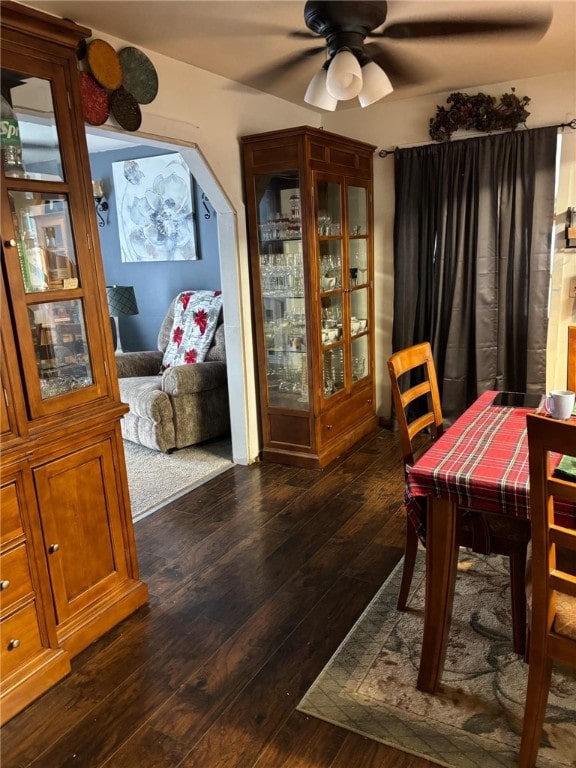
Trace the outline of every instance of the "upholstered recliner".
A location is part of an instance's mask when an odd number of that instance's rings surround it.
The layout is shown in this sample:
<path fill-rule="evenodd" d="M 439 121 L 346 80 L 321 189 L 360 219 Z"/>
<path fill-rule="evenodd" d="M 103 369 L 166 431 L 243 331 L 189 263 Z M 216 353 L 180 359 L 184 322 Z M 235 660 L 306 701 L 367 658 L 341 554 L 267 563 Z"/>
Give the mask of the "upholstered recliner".
<path fill-rule="evenodd" d="M 125 439 L 162 452 L 168 452 L 207 440 L 228 433 L 230 426 L 224 331 L 221 312 L 211 345 L 203 362 L 185 365 L 174 365 L 161 372 L 164 354 L 170 340 L 177 297 L 172 302 L 160 329 L 157 342 L 158 350 L 122 353 L 116 356 L 121 400 L 129 405 L 130 410 L 121 420 L 122 434 Z"/>

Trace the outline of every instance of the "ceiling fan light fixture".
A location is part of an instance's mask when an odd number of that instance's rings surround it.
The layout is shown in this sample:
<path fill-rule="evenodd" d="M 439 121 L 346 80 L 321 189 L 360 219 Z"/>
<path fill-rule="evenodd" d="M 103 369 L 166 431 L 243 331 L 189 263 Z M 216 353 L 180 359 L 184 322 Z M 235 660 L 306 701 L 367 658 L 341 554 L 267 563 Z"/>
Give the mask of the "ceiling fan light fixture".
<path fill-rule="evenodd" d="M 328 68 L 326 83 L 326 87 L 329 94 L 337 100 L 347 100 L 358 96 L 362 89 L 362 73 L 360 65 L 355 55 L 349 49 L 340 49 L 332 59 Z"/>
<path fill-rule="evenodd" d="M 366 107 L 383 98 L 393 92 L 393 87 L 390 80 L 382 68 L 373 61 L 370 61 L 361 68 L 363 86 L 358 96 L 361 107 Z"/>
<path fill-rule="evenodd" d="M 304 97 L 305 102 L 313 106 L 329 111 L 335 111 L 338 100 L 329 94 L 326 87 L 327 72 L 324 66 L 312 79 L 309 84 Z"/>

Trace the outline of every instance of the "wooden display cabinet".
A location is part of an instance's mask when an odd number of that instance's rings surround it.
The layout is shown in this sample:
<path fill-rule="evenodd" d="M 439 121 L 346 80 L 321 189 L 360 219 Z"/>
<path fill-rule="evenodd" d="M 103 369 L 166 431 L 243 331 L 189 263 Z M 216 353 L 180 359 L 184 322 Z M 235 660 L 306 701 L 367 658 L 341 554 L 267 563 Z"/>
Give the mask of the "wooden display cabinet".
<path fill-rule="evenodd" d="M 1 2 L 2 94 L 13 107 L 18 123 L 41 128 L 45 143 L 37 144 L 21 131 L 22 163 L 13 163 L 3 148 L 0 211 L 2 235 L 2 359 L 1 454 L 0 619 L 2 678 L 0 686 L 1 722 L 6 721 L 71 670 L 69 659 L 147 601 L 147 588 L 139 579 L 120 425 L 126 406 L 120 402 L 102 267 L 78 83 L 76 51 L 79 42 L 90 35 L 90 30 L 12 2 Z"/>
<path fill-rule="evenodd" d="M 372 170 L 374 146 L 309 127 L 301 127 L 241 138 L 247 210 L 259 384 L 260 415 L 264 460 L 312 468 L 323 467 L 377 426 L 374 386 L 374 351 Z"/>

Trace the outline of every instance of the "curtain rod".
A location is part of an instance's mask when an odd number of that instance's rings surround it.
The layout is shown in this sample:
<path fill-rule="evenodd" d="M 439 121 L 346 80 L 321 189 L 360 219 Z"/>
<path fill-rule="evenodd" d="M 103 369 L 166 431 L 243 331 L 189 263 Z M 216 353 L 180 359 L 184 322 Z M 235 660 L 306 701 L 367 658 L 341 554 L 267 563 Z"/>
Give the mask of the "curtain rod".
<path fill-rule="evenodd" d="M 575 118 L 566 123 L 562 123 L 554 126 L 541 126 L 544 127 L 568 128 L 576 130 L 576 118 Z M 398 146 L 388 150 L 383 149 L 378 152 L 379 157 L 385 158 L 386 157 L 394 154 L 396 150 L 401 147 Z M 409 145 L 414 147 L 419 146 L 426 146 L 426 144 L 432 144 L 432 142 L 428 142 L 424 144 Z M 527 128 L 526 130 L 532 130 Z M 439 143 L 438 141 L 433 143 Z"/>

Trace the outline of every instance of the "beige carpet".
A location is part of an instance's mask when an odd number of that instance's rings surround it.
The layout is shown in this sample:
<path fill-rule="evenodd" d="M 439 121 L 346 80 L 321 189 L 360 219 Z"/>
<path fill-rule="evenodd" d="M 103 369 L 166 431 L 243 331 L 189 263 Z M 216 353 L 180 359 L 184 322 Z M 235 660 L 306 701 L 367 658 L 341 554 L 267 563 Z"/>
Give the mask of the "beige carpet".
<path fill-rule="evenodd" d="M 167 454 L 152 450 L 125 440 L 124 445 L 133 521 L 139 520 L 230 468 L 233 464 L 230 438 L 209 441 Z"/>
<path fill-rule="evenodd" d="M 455 768 L 516 768 L 527 679 L 527 665 L 511 651 L 509 583 L 506 559 L 461 554 L 449 648 L 440 692 L 435 696 L 421 693 L 415 689 L 422 633 L 424 584 L 424 553 L 419 553 L 409 611 L 402 615 L 395 608 L 401 572 L 399 566 L 370 604 L 298 707 L 301 711 L 437 763 Z M 545 731 L 537 765 L 547 768 L 576 767 L 576 673 L 565 668 L 555 671 L 548 704 Z"/>

